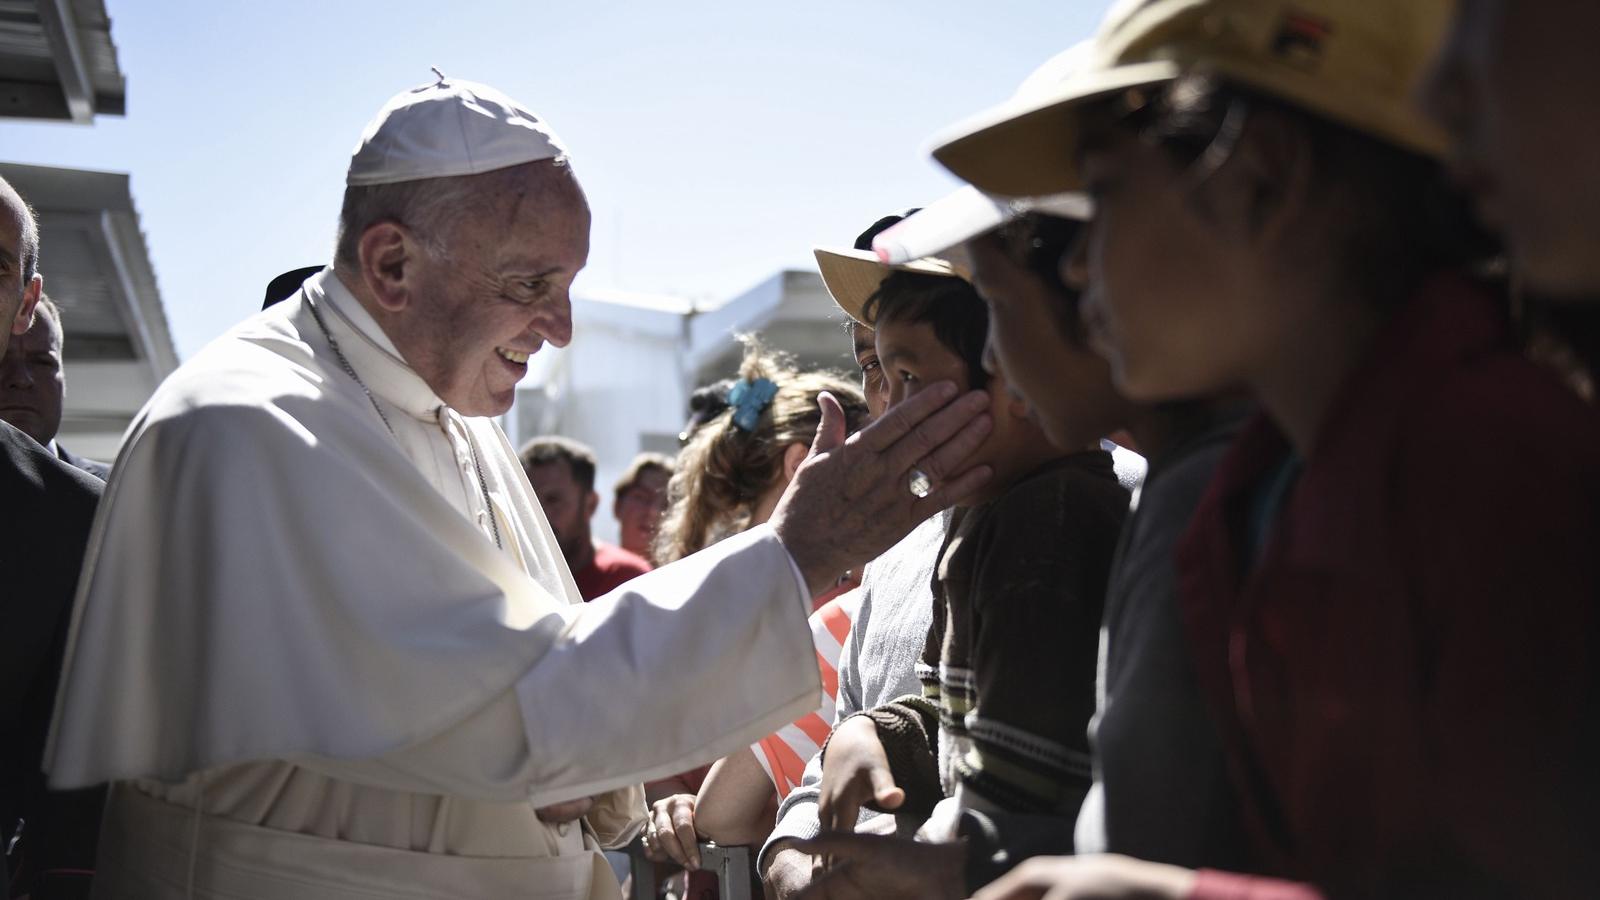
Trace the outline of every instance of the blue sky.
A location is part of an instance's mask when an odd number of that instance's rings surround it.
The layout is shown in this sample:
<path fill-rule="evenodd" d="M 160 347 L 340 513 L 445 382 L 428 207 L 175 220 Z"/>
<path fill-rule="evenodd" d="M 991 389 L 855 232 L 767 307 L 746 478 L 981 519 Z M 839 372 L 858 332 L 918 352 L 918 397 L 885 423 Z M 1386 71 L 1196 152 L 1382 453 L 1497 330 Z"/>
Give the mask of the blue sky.
<path fill-rule="evenodd" d="M 1088 35 L 1104 4 L 1087 0 L 734 2 L 347 0 L 252 2 L 244 0 L 107 0 L 128 92 L 126 118 L 102 117 L 91 127 L 44 123 L 0 124 L 0 156 L 9 161 L 129 172 L 179 352 L 186 356 L 257 307 L 266 281 L 283 270 L 329 258 L 346 162 L 363 125 L 391 94 L 431 79 L 429 67 L 496 86 L 544 115 L 568 144 L 595 214 L 590 265 L 576 285 L 716 299 L 736 294 L 785 266 L 809 266 L 812 244 L 845 243 L 879 215 L 932 200 L 955 185 L 925 154 L 930 134 L 1004 97 L 1041 61 Z"/>

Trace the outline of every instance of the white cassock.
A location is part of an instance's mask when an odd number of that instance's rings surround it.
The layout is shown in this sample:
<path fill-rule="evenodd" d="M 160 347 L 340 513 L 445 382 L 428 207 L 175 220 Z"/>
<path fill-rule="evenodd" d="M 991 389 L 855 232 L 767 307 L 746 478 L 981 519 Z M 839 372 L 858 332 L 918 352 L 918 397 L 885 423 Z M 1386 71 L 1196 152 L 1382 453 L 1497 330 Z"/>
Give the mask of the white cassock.
<path fill-rule="evenodd" d="M 803 578 L 770 530 L 756 528 L 584 605 L 511 447 L 492 420 L 463 418 L 444 405 L 328 269 L 294 298 L 256 316 L 205 348 L 163 383 L 133 426 L 105 497 L 87 558 L 46 766 L 57 788 L 115 781 L 102 831 L 96 897 L 370 900 L 375 897 L 534 898 L 615 896 L 616 884 L 597 847 L 630 840 L 645 816 L 639 781 L 682 771 L 743 747 L 813 708 L 819 685 Z M 602 794 L 587 822 L 551 827 L 535 818 L 536 807 Z M 339 362 L 307 306 L 312 303 L 391 425 Z M 505 549 L 492 543 L 492 515 Z"/>

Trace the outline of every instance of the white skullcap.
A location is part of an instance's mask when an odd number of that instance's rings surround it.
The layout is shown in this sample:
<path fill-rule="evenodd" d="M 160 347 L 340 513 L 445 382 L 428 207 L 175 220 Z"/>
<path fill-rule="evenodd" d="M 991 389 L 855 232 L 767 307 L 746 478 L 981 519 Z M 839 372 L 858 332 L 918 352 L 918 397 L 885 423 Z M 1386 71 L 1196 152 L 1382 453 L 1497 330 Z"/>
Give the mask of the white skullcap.
<path fill-rule="evenodd" d="M 516 165 L 566 156 L 566 148 L 546 123 L 525 107 L 490 86 L 440 76 L 436 82 L 406 91 L 390 99 L 366 128 L 350 162 L 346 180 L 347 186 L 364 186 L 483 173 Z"/>

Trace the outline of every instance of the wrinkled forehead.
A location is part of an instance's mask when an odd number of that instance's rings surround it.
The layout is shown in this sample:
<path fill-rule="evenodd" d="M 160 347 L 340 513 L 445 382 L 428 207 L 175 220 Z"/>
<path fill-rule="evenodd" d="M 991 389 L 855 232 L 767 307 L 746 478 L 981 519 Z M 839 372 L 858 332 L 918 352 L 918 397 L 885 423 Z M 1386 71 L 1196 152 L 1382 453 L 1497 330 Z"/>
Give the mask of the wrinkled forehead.
<path fill-rule="evenodd" d="M 527 264 L 556 269 L 579 267 L 586 261 L 591 219 L 586 197 L 575 176 L 564 166 L 543 162 L 527 165 L 501 179 L 494 187 L 493 195 L 469 215 L 480 234 L 499 240 L 502 252 L 526 259 Z"/>

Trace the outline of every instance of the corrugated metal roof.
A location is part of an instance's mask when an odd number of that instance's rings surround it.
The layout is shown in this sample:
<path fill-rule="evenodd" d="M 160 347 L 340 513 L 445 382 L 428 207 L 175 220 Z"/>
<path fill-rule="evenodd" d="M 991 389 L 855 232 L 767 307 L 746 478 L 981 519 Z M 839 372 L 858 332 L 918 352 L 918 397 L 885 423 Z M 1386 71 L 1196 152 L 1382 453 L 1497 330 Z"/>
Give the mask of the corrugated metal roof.
<path fill-rule="evenodd" d="M 123 115 L 125 107 L 125 81 L 110 32 L 111 23 L 102 0 L 0 0 L 0 115 L 21 118 L 65 120 L 86 124 L 96 115 Z"/>

